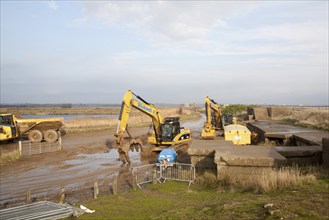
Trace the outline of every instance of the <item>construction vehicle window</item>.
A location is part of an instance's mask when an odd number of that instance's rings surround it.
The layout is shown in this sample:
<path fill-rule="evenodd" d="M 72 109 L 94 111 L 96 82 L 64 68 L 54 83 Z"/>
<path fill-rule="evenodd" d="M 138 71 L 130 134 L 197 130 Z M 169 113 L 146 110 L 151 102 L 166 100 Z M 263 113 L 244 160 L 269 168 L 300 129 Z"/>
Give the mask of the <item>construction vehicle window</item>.
<path fill-rule="evenodd" d="M 168 125 L 170 124 L 165 124 L 164 126 L 163 124 L 162 130 L 163 128 L 162 132 L 162 136 L 165 138 L 166 137 L 171 137 L 172 130 L 172 126 Z"/>
<path fill-rule="evenodd" d="M 5 116 L 1 116 L 0 120 L 0 124 L 7 125 L 11 125 L 11 122 L 10 117 Z"/>
<path fill-rule="evenodd" d="M 172 133 L 175 135 L 176 135 L 180 133 L 180 127 L 177 125 L 173 126 L 173 127 L 172 131 L 173 129 Z"/>

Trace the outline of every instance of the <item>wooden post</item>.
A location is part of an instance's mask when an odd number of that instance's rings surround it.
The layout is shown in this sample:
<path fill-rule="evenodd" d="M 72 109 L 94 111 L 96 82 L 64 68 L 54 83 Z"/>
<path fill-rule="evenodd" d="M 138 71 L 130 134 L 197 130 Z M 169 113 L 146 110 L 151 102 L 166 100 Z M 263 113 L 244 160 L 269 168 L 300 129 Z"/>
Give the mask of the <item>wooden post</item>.
<path fill-rule="evenodd" d="M 153 168 L 153 173 L 152 182 L 153 184 L 157 184 L 156 170 L 156 167 Z"/>
<path fill-rule="evenodd" d="M 135 168 L 134 167 L 132 171 L 133 177 L 133 190 L 136 190 L 137 181 L 137 177 L 136 173 L 137 173 Z"/>
<path fill-rule="evenodd" d="M 62 142 L 60 134 L 60 131 L 59 133 L 59 137 L 58 141 L 59 145 L 59 150 L 62 150 Z"/>
<path fill-rule="evenodd" d="M 62 204 L 66 203 L 65 202 L 66 193 L 65 192 L 65 188 L 63 187 L 61 187 L 61 192 L 60 199 L 59 203 Z"/>
<path fill-rule="evenodd" d="M 23 142 L 19 141 L 19 148 L 20 158 L 22 155 L 22 143 Z"/>
<path fill-rule="evenodd" d="M 98 183 L 96 180 L 94 183 L 94 199 L 97 199 L 98 193 L 99 195 L 99 190 Z"/>
<path fill-rule="evenodd" d="M 118 192 L 118 177 L 115 177 L 114 182 L 113 180 L 112 190 L 113 188 L 113 193 L 115 196 Z"/>
<path fill-rule="evenodd" d="M 30 204 L 31 202 L 31 192 L 29 191 L 27 191 L 26 196 L 26 204 Z"/>
<path fill-rule="evenodd" d="M 323 167 L 329 169 L 329 138 L 322 138 L 322 161 Z"/>
<path fill-rule="evenodd" d="M 31 141 L 29 141 L 29 155 L 33 154 L 31 152 Z"/>

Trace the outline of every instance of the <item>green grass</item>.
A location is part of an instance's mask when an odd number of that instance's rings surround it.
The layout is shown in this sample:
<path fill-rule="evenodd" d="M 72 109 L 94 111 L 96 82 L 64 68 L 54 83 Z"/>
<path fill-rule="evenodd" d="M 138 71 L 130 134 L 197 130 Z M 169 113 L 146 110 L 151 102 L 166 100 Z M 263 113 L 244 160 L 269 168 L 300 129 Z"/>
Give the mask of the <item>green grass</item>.
<path fill-rule="evenodd" d="M 329 219 L 328 203 L 329 197 L 328 178 L 315 181 L 314 183 L 301 186 L 288 188 L 260 194 L 253 191 L 239 192 L 239 190 L 224 190 L 217 187 L 210 188 L 200 184 L 194 184 L 189 188 L 187 183 L 176 182 L 170 181 L 162 184 L 148 185 L 143 191 L 139 190 L 88 201 L 82 204 L 89 208 L 97 211 L 92 214 L 85 214 L 79 217 L 79 219 L 282 219 Z M 265 209 L 264 205 L 270 203 L 274 205 L 271 209 Z M 272 214 L 268 213 L 272 210 Z"/>

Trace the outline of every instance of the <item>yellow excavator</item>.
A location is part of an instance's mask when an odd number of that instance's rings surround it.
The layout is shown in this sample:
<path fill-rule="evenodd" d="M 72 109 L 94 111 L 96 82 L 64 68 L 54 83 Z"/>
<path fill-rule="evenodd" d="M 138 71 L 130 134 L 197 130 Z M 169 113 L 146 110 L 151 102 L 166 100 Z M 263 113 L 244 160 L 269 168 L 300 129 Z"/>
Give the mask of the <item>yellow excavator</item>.
<path fill-rule="evenodd" d="M 206 122 L 204 123 L 204 127 L 201 134 L 202 139 L 210 140 L 214 140 L 216 135 L 216 131 L 222 130 L 226 141 L 232 141 L 236 145 L 246 145 L 251 143 L 251 133 L 248 128 L 242 125 L 237 124 L 237 118 L 229 114 L 222 114 L 221 109 L 219 104 L 212 99 L 207 96 L 205 100 L 206 118 Z"/>
<path fill-rule="evenodd" d="M 221 130 L 223 126 L 222 123 L 222 114 L 221 109 L 219 104 L 217 103 L 212 99 L 207 96 L 205 100 L 206 120 L 205 124 L 204 122 L 204 127 L 201 134 L 201 138 L 204 139 L 214 139 L 216 134 L 216 130 Z"/>
<path fill-rule="evenodd" d="M 153 151 L 160 151 L 164 148 L 174 145 L 181 144 L 185 143 L 191 140 L 191 131 L 188 129 L 180 127 L 180 117 L 172 117 L 162 118 L 158 109 L 154 105 L 149 103 L 139 96 L 135 94 L 129 89 L 124 95 L 119 116 L 119 120 L 117 130 L 115 134 L 115 142 L 114 147 L 118 150 L 120 158 L 123 163 L 130 162 L 129 154 L 129 150 L 143 150 L 142 142 L 138 139 L 134 139 L 130 134 L 128 128 L 128 121 L 131 110 L 134 108 L 147 115 L 152 119 L 152 127 L 153 127 L 151 135 L 147 138 L 147 143 L 153 146 Z M 131 139 L 129 141 L 125 140 L 124 136 L 127 133 Z"/>

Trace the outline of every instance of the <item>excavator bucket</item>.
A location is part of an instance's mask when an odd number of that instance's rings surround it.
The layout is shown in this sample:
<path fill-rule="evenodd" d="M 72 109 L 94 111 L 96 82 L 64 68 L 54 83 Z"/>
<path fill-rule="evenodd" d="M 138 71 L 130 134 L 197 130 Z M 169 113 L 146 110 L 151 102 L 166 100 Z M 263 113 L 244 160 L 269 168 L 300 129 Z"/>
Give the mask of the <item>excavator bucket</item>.
<path fill-rule="evenodd" d="M 141 140 L 139 139 L 132 139 L 130 142 L 130 149 L 132 152 L 137 151 L 135 152 L 143 151 L 143 145 Z"/>
<path fill-rule="evenodd" d="M 117 149 L 119 154 L 120 160 L 124 163 L 130 163 L 129 151 L 134 151 L 138 152 L 143 150 L 143 145 L 141 140 L 140 139 L 136 139 L 126 140 L 124 138 L 120 138 L 115 141 L 112 143 L 113 148 Z"/>
<path fill-rule="evenodd" d="M 206 131 L 206 129 L 203 129 L 201 134 L 201 138 L 205 140 L 214 140 L 215 136 L 215 130 L 212 130 Z"/>
<path fill-rule="evenodd" d="M 215 137 L 215 129 L 210 125 L 212 124 L 209 124 L 205 123 L 203 130 L 202 128 L 201 138 L 205 140 L 213 140 Z"/>

